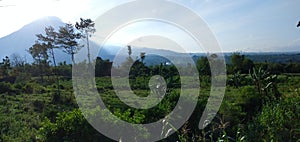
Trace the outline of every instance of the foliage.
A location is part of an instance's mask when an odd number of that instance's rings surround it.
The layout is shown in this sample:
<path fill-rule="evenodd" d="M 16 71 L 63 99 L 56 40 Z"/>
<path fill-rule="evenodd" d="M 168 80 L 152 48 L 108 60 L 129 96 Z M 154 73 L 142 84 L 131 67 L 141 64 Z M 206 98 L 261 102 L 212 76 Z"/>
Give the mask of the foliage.
<path fill-rule="evenodd" d="M 241 88 L 240 88 L 239 92 L 240 92 L 239 94 L 235 94 L 235 103 L 239 106 L 240 106 L 242 110 L 239 112 L 235 112 L 239 114 L 245 113 L 245 119 L 247 120 L 251 120 L 251 119 L 256 113 L 257 111 L 258 113 L 261 108 L 262 102 L 262 96 L 256 91 L 254 86 L 245 86 Z"/>
<path fill-rule="evenodd" d="M 0 65 L 0 76 L 7 77 L 9 74 L 9 70 L 11 67 L 11 65 L 10 60 L 8 56 L 6 56 L 3 60 L 2 64 L 1 62 Z"/>
<path fill-rule="evenodd" d="M 75 63 L 74 55 L 80 50 L 80 47 L 77 41 L 77 40 L 81 38 L 81 34 L 76 32 L 73 25 L 71 24 L 65 24 L 65 26 L 60 27 L 59 30 L 57 44 L 61 47 L 62 47 L 64 52 L 70 55 L 71 55 L 71 58 L 74 65 Z"/>
<path fill-rule="evenodd" d="M 29 82 L 31 79 L 31 74 L 24 72 L 26 73 L 20 73 L 18 74 L 14 83 L 18 84 L 19 83 L 23 84 Z"/>
<path fill-rule="evenodd" d="M 249 139 L 252 139 L 258 141 L 285 141 L 287 140 L 291 141 L 295 141 L 299 140 L 300 134 L 300 121 L 299 123 L 300 115 L 300 103 L 299 105 L 300 100 L 299 96 L 296 98 L 288 98 L 279 102 L 271 103 L 264 105 L 262 110 L 258 115 L 254 121 L 254 122 L 248 124 L 248 134 Z"/>
<path fill-rule="evenodd" d="M 45 27 L 45 34 L 47 35 L 39 34 L 35 35 L 37 36 L 39 42 L 41 43 L 47 48 L 48 56 L 50 56 L 52 59 L 54 66 L 57 66 L 56 61 L 54 50 L 55 49 L 60 47 L 55 44 L 57 44 L 57 40 L 58 34 L 52 26 L 48 26 L 50 27 Z"/>
<path fill-rule="evenodd" d="M 229 84 L 234 86 L 238 88 L 239 87 L 242 85 L 242 77 L 240 73 L 240 71 L 239 71 L 235 73 L 234 73 L 232 78 L 229 79 Z"/>
<path fill-rule="evenodd" d="M 254 68 L 253 69 L 253 70 L 249 72 L 250 75 L 255 85 L 257 90 L 262 97 L 263 101 L 271 101 L 280 97 L 280 94 L 277 89 L 277 75 L 270 75 L 269 72 L 266 71 L 260 67 L 258 69 Z"/>
<path fill-rule="evenodd" d="M 211 74 L 209 62 L 207 57 L 200 57 L 202 58 L 198 59 L 197 64 L 197 68 L 199 72 L 200 75 L 209 75 Z"/>
<path fill-rule="evenodd" d="M 95 130 L 93 128 L 85 119 L 81 113 L 78 109 L 74 109 L 73 111 L 68 112 L 58 113 L 57 118 L 56 116 L 55 122 L 51 122 L 48 118 L 45 118 L 43 122 L 41 123 L 41 127 L 39 131 L 41 135 L 41 139 L 44 141 L 89 141 L 102 140 L 107 139 L 102 135 L 100 134 Z"/>
<path fill-rule="evenodd" d="M 81 18 L 74 28 L 72 24 L 67 24 L 56 32 L 53 27 L 45 27 L 45 35 L 37 34 L 38 40 L 28 51 L 33 57 L 35 62 L 31 64 L 27 63 L 19 56 L 15 55 L 11 58 L 5 57 L 0 65 L 0 141 L 112 141 L 96 131 L 85 119 L 79 110 L 76 102 L 71 77 L 73 67 L 65 62 L 56 65 L 54 50 L 56 48 L 61 49 L 70 54 L 74 64 L 74 56 L 80 48 L 77 42 L 80 38 L 86 40 L 86 46 L 88 50 L 88 58 L 90 64 L 89 37 L 95 32 L 93 20 Z M 299 141 L 300 137 L 300 97 L 300 75 L 299 62 L 278 62 L 274 63 L 264 62 L 254 62 L 239 53 L 234 53 L 230 58 L 230 62 L 227 66 L 228 72 L 228 83 L 222 104 L 216 116 L 208 126 L 202 130 L 197 129 L 210 92 L 211 76 L 210 61 L 222 66 L 215 54 L 208 57 L 201 57 L 196 62 L 197 68 L 200 74 L 201 88 L 200 93 L 191 88 L 200 86 L 189 86 L 188 94 L 199 94 L 198 102 L 192 115 L 184 125 L 178 130 L 172 127 L 172 120 L 163 124 L 162 135 L 163 141 L 287 141 Z M 94 60 L 95 64 L 96 86 L 101 98 L 108 109 L 101 111 L 102 115 L 111 112 L 121 120 L 137 124 L 144 124 L 167 119 L 166 115 L 173 111 L 180 97 L 181 81 L 192 80 L 197 80 L 189 76 L 189 72 L 179 75 L 178 68 L 190 68 L 191 65 L 178 67 L 173 65 L 162 64 L 149 66 L 145 65 L 144 60 L 147 56 L 145 52 L 140 53 L 140 57 L 135 60 L 131 58 L 132 52 L 131 46 L 127 46 L 129 57 L 120 67 L 113 67 L 109 60 L 103 60 L 99 57 Z M 129 82 L 134 94 L 140 97 L 147 97 L 151 92 L 157 94 L 161 101 L 155 106 L 149 109 L 140 109 L 132 108 L 120 100 L 116 94 L 110 78 L 112 68 L 119 73 L 117 84 L 122 88 L 124 84 L 124 70 L 129 69 Z M 119 121 L 111 121 L 110 117 L 105 117 L 105 125 L 112 127 L 119 127 Z M 131 97 L 131 92 L 125 89 L 118 92 L 127 97 Z M 150 136 L 146 129 L 140 128 L 139 130 L 145 132 L 144 138 Z M 77 63 L 85 68 L 91 65 L 84 62 Z M 188 104 L 191 99 L 183 96 L 183 100 Z M 165 137 L 170 131 L 176 131 L 171 136 Z M 89 113 L 99 119 L 94 110 Z"/>
<path fill-rule="evenodd" d="M 95 76 L 98 77 L 107 76 L 111 76 L 111 74 L 112 62 L 111 62 L 108 60 L 104 60 L 100 57 L 98 57 L 96 58 L 95 69 Z"/>
<path fill-rule="evenodd" d="M 89 62 L 87 63 L 91 63 L 90 54 L 89 37 L 91 37 L 91 35 L 97 30 L 94 28 L 95 22 L 90 19 L 86 19 L 80 18 L 80 22 L 76 22 L 75 26 L 77 30 L 78 29 L 81 33 L 81 38 L 86 39 L 86 45 L 88 52 L 88 60 Z"/>
<path fill-rule="evenodd" d="M 36 41 L 36 43 L 31 47 L 30 47 L 28 51 L 34 59 L 36 64 L 38 65 L 39 73 L 41 77 L 42 82 L 43 81 L 43 77 L 45 74 L 47 68 L 48 70 L 48 57 L 47 50 L 48 50 L 46 46 L 44 45 L 46 44 L 42 44 Z"/>
<path fill-rule="evenodd" d="M 0 82 L 0 94 L 5 93 L 14 92 L 14 88 L 13 87 L 10 83 L 4 82 Z"/>
<path fill-rule="evenodd" d="M 42 86 L 36 83 L 26 83 L 22 88 L 22 92 L 28 94 L 39 94 L 46 93 L 46 89 Z"/>
<path fill-rule="evenodd" d="M 229 67 L 229 72 L 232 73 L 238 72 L 238 71 L 242 73 L 248 73 L 248 71 L 254 67 L 254 65 L 253 61 L 245 57 L 245 55 L 241 55 L 240 53 L 236 53 L 232 54 L 230 58 L 231 64 L 230 69 Z"/>
<path fill-rule="evenodd" d="M 56 79 L 57 86 L 59 86 L 59 80 L 57 70 L 56 55 L 55 57 L 54 49 L 61 48 L 56 44 L 60 43 L 58 41 L 58 37 L 59 35 L 52 26 L 50 26 L 45 28 L 45 33 L 46 35 L 39 34 L 35 35 L 38 37 L 38 41 L 43 43 L 43 45 L 47 48 L 47 52 L 48 56 L 52 58 L 53 66 L 54 64 L 54 69 L 52 70 Z M 60 91 L 58 87 L 57 93 L 60 93 Z"/>

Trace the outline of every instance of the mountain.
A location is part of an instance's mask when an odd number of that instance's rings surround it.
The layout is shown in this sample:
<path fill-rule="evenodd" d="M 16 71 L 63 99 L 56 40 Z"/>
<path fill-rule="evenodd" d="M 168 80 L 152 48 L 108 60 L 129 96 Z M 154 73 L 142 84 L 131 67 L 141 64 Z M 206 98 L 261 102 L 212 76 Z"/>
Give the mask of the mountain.
<path fill-rule="evenodd" d="M 6 56 L 10 56 L 13 54 L 17 54 L 21 56 L 21 57 L 25 57 L 27 62 L 32 63 L 33 61 L 32 57 L 27 51 L 35 42 L 37 39 L 36 34 L 44 34 L 45 27 L 51 26 L 57 29 L 64 24 L 60 18 L 52 16 L 45 17 L 36 20 L 24 26 L 20 29 L 4 37 L 0 38 L 0 50 L 1 48 L 0 56 L 0 60 Z M 128 56 L 128 51 L 126 46 L 123 47 L 119 46 L 115 46 L 111 45 L 101 48 L 100 52 L 98 53 L 99 46 L 95 43 L 91 41 L 90 46 L 92 57 L 99 56 L 105 59 L 113 60 L 119 51 L 121 51 L 119 63 L 125 61 Z M 146 48 L 139 48 L 133 47 L 132 52 L 132 57 L 135 59 L 140 56 L 140 52 L 144 52 L 148 54 L 153 53 L 159 53 L 161 56 L 176 55 L 177 53 L 171 51 L 165 50 Z M 66 61 L 67 63 L 71 63 L 69 56 L 61 50 L 55 50 L 57 62 L 61 62 Z M 84 47 L 77 56 L 80 62 L 87 59 L 87 52 Z M 146 60 L 150 60 L 150 54 L 146 59 Z M 153 61 L 155 59 L 152 57 Z M 155 62 L 159 63 L 156 60 Z M 162 58 L 158 59 L 162 60 Z"/>
<path fill-rule="evenodd" d="M 132 51 L 131 58 L 135 60 L 140 58 L 141 53 L 146 53 L 145 55 L 144 63 L 149 66 L 156 65 L 158 65 L 162 63 L 165 64 L 170 64 L 173 58 L 178 58 L 178 57 L 182 58 L 182 65 L 186 65 L 185 61 L 187 60 L 184 58 L 188 58 L 193 57 L 189 54 L 184 53 L 180 53 L 168 50 L 152 48 L 138 47 L 132 47 Z M 121 65 L 128 57 L 128 50 L 127 46 L 116 46 L 110 45 L 112 46 L 106 46 L 101 48 L 99 53 L 98 56 L 99 56 L 103 59 L 107 59 L 111 61 L 114 61 L 115 65 Z"/>
<path fill-rule="evenodd" d="M 10 56 L 13 54 L 17 54 L 21 56 L 21 57 L 25 57 L 27 62 L 32 63 L 33 61 L 32 57 L 27 51 L 35 42 L 37 39 L 36 34 L 45 34 L 44 31 L 45 27 L 51 26 L 57 29 L 65 24 L 57 17 L 52 16 L 48 17 L 44 17 L 36 20 L 24 26 L 20 29 L 4 37 L 0 38 L 0 60 L 6 56 Z M 91 41 L 90 45 L 91 53 L 95 55 L 91 57 L 100 56 L 105 59 L 113 60 L 119 50 L 124 48 L 117 46 L 107 46 L 101 49 L 99 53 L 98 52 L 99 46 L 95 43 Z M 55 50 L 57 62 L 61 62 L 66 61 L 67 63 L 71 63 L 70 57 L 65 53 L 61 50 Z M 139 56 L 140 52 L 145 52 L 150 53 L 150 49 L 142 49 L 136 50 L 134 47 L 132 57 Z M 82 60 L 86 60 L 87 52 L 85 48 L 80 50 L 80 54 L 76 56 Z M 122 60 L 124 61 L 128 55 L 127 48 L 126 46 L 125 52 L 120 56 L 123 56 Z M 169 54 L 165 50 L 165 54 Z"/>
<path fill-rule="evenodd" d="M 22 57 L 26 57 L 27 62 L 31 63 L 33 60 L 31 56 L 27 51 L 34 43 L 37 39 L 36 34 L 44 34 L 44 28 L 48 26 L 52 26 L 56 29 L 65 24 L 57 17 L 45 17 L 34 21 L 24 26 L 20 29 L 4 37 L 0 38 L 0 60 L 6 56 L 10 56 L 13 54 L 17 54 Z M 161 49 L 154 48 L 150 48 L 132 47 L 132 52 L 131 57 L 134 59 L 138 59 L 141 53 L 147 53 L 144 62 L 148 65 L 157 65 L 163 63 L 165 64 L 170 63 L 171 60 L 175 58 L 180 58 L 180 65 L 186 65 L 187 58 L 191 58 L 195 61 L 199 59 L 202 56 L 206 56 L 206 53 L 178 53 L 173 51 Z M 125 61 L 128 56 L 128 50 L 126 45 L 122 46 L 110 45 L 100 48 L 96 43 L 91 41 L 90 46 L 92 56 L 95 60 L 95 56 L 99 56 L 103 59 L 107 59 L 111 61 L 115 61 L 115 65 L 121 65 Z M 300 52 L 285 52 L 255 53 L 245 52 L 244 55 L 252 60 L 256 62 L 274 62 L 279 63 L 300 62 Z M 65 53 L 61 50 L 57 50 L 55 51 L 57 62 L 61 62 L 66 61 L 67 63 L 71 63 L 70 56 Z M 86 48 L 82 48 L 77 56 L 80 62 L 87 59 L 87 53 Z M 232 53 L 224 53 L 225 57 L 227 63 L 230 63 L 230 57 Z"/>
<path fill-rule="evenodd" d="M 24 56 L 26 57 L 27 62 L 32 62 L 32 60 L 31 55 L 25 50 L 27 50 L 34 44 L 37 39 L 35 35 L 38 34 L 43 33 L 44 35 L 44 28 L 48 26 L 52 26 L 57 29 L 58 27 L 63 25 L 64 23 L 57 17 L 44 17 L 42 18 L 34 21 L 24 26 L 20 29 L 4 37 L 0 38 L 0 47 L 1 51 L 0 54 L 0 58 L 14 54 L 18 54 L 23 57 Z M 62 53 L 58 53 L 61 55 L 57 57 L 66 57 Z M 57 59 L 61 61 L 66 59 L 60 58 Z"/>

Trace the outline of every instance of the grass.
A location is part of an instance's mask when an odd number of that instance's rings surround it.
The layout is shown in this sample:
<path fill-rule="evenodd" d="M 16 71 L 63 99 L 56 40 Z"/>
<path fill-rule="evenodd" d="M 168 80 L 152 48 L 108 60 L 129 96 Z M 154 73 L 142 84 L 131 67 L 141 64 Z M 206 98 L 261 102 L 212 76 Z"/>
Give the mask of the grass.
<path fill-rule="evenodd" d="M 71 80 L 61 80 L 61 84 L 62 90 L 59 102 L 53 102 L 53 90 L 56 90 L 55 85 L 51 84 L 44 86 L 42 86 L 37 83 L 38 87 L 43 87 L 47 91 L 43 93 L 36 93 L 39 91 L 36 91 L 32 94 L 21 93 L 17 94 L 10 94 L 6 93 L 0 94 L 0 141 L 30 141 L 39 140 L 39 135 L 38 131 L 44 118 L 48 117 L 52 122 L 55 118 L 57 113 L 72 110 L 77 107 L 73 93 L 72 82 Z M 250 94 L 254 94 L 250 90 L 255 90 L 254 86 L 245 85 L 238 88 L 231 86 L 227 86 L 225 96 L 219 113 L 224 116 L 225 121 L 229 121 L 232 127 L 242 124 L 246 125 L 247 115 L 253 115 L 249 111 L 247 105 L 251 106 L 251 98 Z M 100 95 L 103 100 L 110 109 L 111 111 L 118 110 L 117 113 L 124 111 L 128 111 L 128 106 L 118 99 L 113 90 L 113 86 L 111 84 L 110 78 L 106 77 L 99 78 L 96 78 L 97 88 Z M 162 117 L 173 109 L 178 99 L 180 91 L 180 88 L 171 89 L 171 95 L 167 96 L 160 104 L 149 111 L 140 110 L 140 113 L 144 115 L 148 115 L 155 112 L 157 115 L 147 116 L 145 120 L 140 120 L 144 123 L 154 121 Z M 278 89 L 283 95 L 282 99 L 295 97 L 299 97 L 300 93 L 299 83 L 300 85 L 300 76 L 294 76 L 290 77 L 285 75 L 278 75 Z M 188 89 L 187 94 L 200 94 L 198 102 L 205 103 L 205 101 L 209 95 L 210 91 L 209 84 L 201 82 L 200 92 L 196 92 L 194 89 Z M 134 92 L 143 99 L 149 94 L 150 90 L 139 89 L 135 89 Z M 131 98 L 129 90 L 120 90 L 120 93 L 126 98 Z M 192 80 L 192 78 L 185 77 L 181 80 Z M 134 104 L 136 100 L 131 100 L 128 102 Z M 154 102 L 148 101 L 148 105 Z M 118 85 L 122 85 L 121 80 Z M 197 104 L 202 106 L 204 104 Z"/>

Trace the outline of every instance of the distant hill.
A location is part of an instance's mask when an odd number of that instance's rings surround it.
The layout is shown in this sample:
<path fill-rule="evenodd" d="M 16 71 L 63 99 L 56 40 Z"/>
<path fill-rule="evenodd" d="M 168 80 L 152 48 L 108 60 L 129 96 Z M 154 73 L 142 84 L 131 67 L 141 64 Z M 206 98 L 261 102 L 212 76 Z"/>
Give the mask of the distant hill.
<path fill-rule="evenodd" d="M 4 37 L 0 38 L 0 60 L 6 56 L 9 56 L 16 53 L 23 57 L 26 57 L 27 62 L 31 63 L 33 60 L 31 56 L 27 51 L 34 43 L 37 40 L 36 35 L 41 33 L 44 34 L 44 28 L 48 26 L 53 26 L 56 30 L 59 26 L 63 26 L 65 24 L 57 17 L 45 17 L 34 21 L 24 26 L 20 29 L 11 34 Z M 155 65 L 169 63 L 171 58 L 182 58 L 180 65 L 185 65 L 186 58 L 193 58 L 194 61 L 196 61 L 201 57 L 207 55 L 204 53 L 179 53 L 172 51 L 168 50 L 148 48 L 132 47 L 132 53 L 131 57 L 134 59 L 138 59 L 140 57 L 140 53 L 144 52 L 146 55 L 144 62 L 148 65 Z M 248 58 L 249 58 L 255 62 L 270 62 L 281 63 L 296 62 L 300 62 L 300 52 L 270 52 L 266 53 L 246 52 L 243 54 Z M 125 61 L 128 56 L 127 46 L 119 46 L 109 45 L 102 48 L 98 54 L 100 46 L 93 42 L 90 43 L 91 49 L 91 53 L 95 56 L 91 56 L 93 57 L 99 56 L 103 59 L 107 59 L 111 61 L 115 59 L 116 55 L 119 54 L 119 60 L 115 63 L 118 65 Z M 71 63 L 69 56 L 61 50 L 56 50 L 56 57 L 58 62 L 66 61 L 67 63 Z M 86 48 L 81 49 L 80 55 L 76 55 L 83 60 L 87 59 Z M 230 57 L 232 53 L 224 53 L 226 62 L 230 64 Z"/>
<path fill-rule="evenodd" d="M 161 49 L 147 48 L 136 47 L 132 47 L 132 51 L 131 58 L 135 59 L 139 59 L 141 53 L 146 53 L 145 60 L 144 58 L 144 63 L 149 66 L 163 64 L 170 64 L 172 58 L 179 58 L 177 57 L 184 58 L 188 58 L 192 57 L 188 54 L 178 53 L 173 51 Z M 121 46 L 106 46 L 101 49 L 98 55 L 99 56 L 103 59 L 107 59 L 111 61 L 115 61 L 115 64 L 118 65 L 122 64 L 126 59 L 129 55 L 128 54 L 128 50 L 127 46 L 119 47 Z M 185 59 L 182 59 L 182 63 L 179 64 L 185 65 Z M 117 53 L 119 57 L 117 61 L 115 60 Z"/>
<path fill-rule="evenodd" d="M 246 53 L 245 56 L 250 59 L 254 61 L 255 62 L 265 62 L 282 63 L 296 62 L 300 63 L 300 51 L 298 52 L 278 52 L 260 53 Z"/>

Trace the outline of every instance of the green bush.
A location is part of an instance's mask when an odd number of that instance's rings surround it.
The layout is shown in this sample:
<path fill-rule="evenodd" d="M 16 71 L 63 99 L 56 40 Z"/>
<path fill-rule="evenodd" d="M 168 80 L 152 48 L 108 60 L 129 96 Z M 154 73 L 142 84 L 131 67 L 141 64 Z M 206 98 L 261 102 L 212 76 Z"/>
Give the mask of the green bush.
<path fill-rule="evenodd" d="M 76 109 L 75 110 L 68 112 L 58 113 L 56 118 L 54 122 L 52 122 L 47 118 L 42 122 L 41 127 L 39 130 L 40 138 L 43 141 L 50 141 L 48 142 L 57 141 L 74 141 L 72 142 L 79 141 L 108 141 L 109 139 L 97 132 L 85 119 L 81 113 L 80 110 Z"/>
<path fill-rule="evenodd" d="M 246 113 L 248 119 L 249 119 L 257 112 L 261 109 L 262 101 L 261 102 L 261 97 L 254 86 L 245 86 L 239 89 L 240 93 L 236 95 L 236 99 L 235 102 L 242 107 L 242 111 Z"/>
<path fill-rule="evenodd" d="M 23 86 L 22 90 L 24 93 L 29 94 L 42 94 L 47 92 L 45 87 L 42 86 L 38 84 L 34 83 L 27 83 Z"/>
<path fill-rule="evenodd" d="M 14 91 L 14 90 L 13 86 L 9 83 L 5 82 L 0 82 L 0 94 L 5 93 L 10 93 Z"/>
<path fill-rule="evenodd" d="M 19 73 L 17 77 L 16 78 L 15 82 L 13 83 L 25 83 L 30 81 L 31 79 L 31 74 L 27 73 Z"/>
<path fill-rule="evenodd" d="M 42 112 L 45 106 L 45 101 L 40 100 L 37 100 L 33 101 L 34 110 L 38 112 Z"/>
<path fill-rule="evenodd" d="M 281 101 L 277 103 L 277 102 L 270 103 L 263 106 L 261 113 L 259 113 L 257 117 L 254 121 L 253 123 L 249 123 L 248 128 L 248 138 L 250 139 L 254 139 L 257 141 L 295 141 L 299 140 L 300 134 L 300 121 L 299 123 L 300 117 L 300 97 L 296 97 L 298 98 L 289 98 Z"/>

